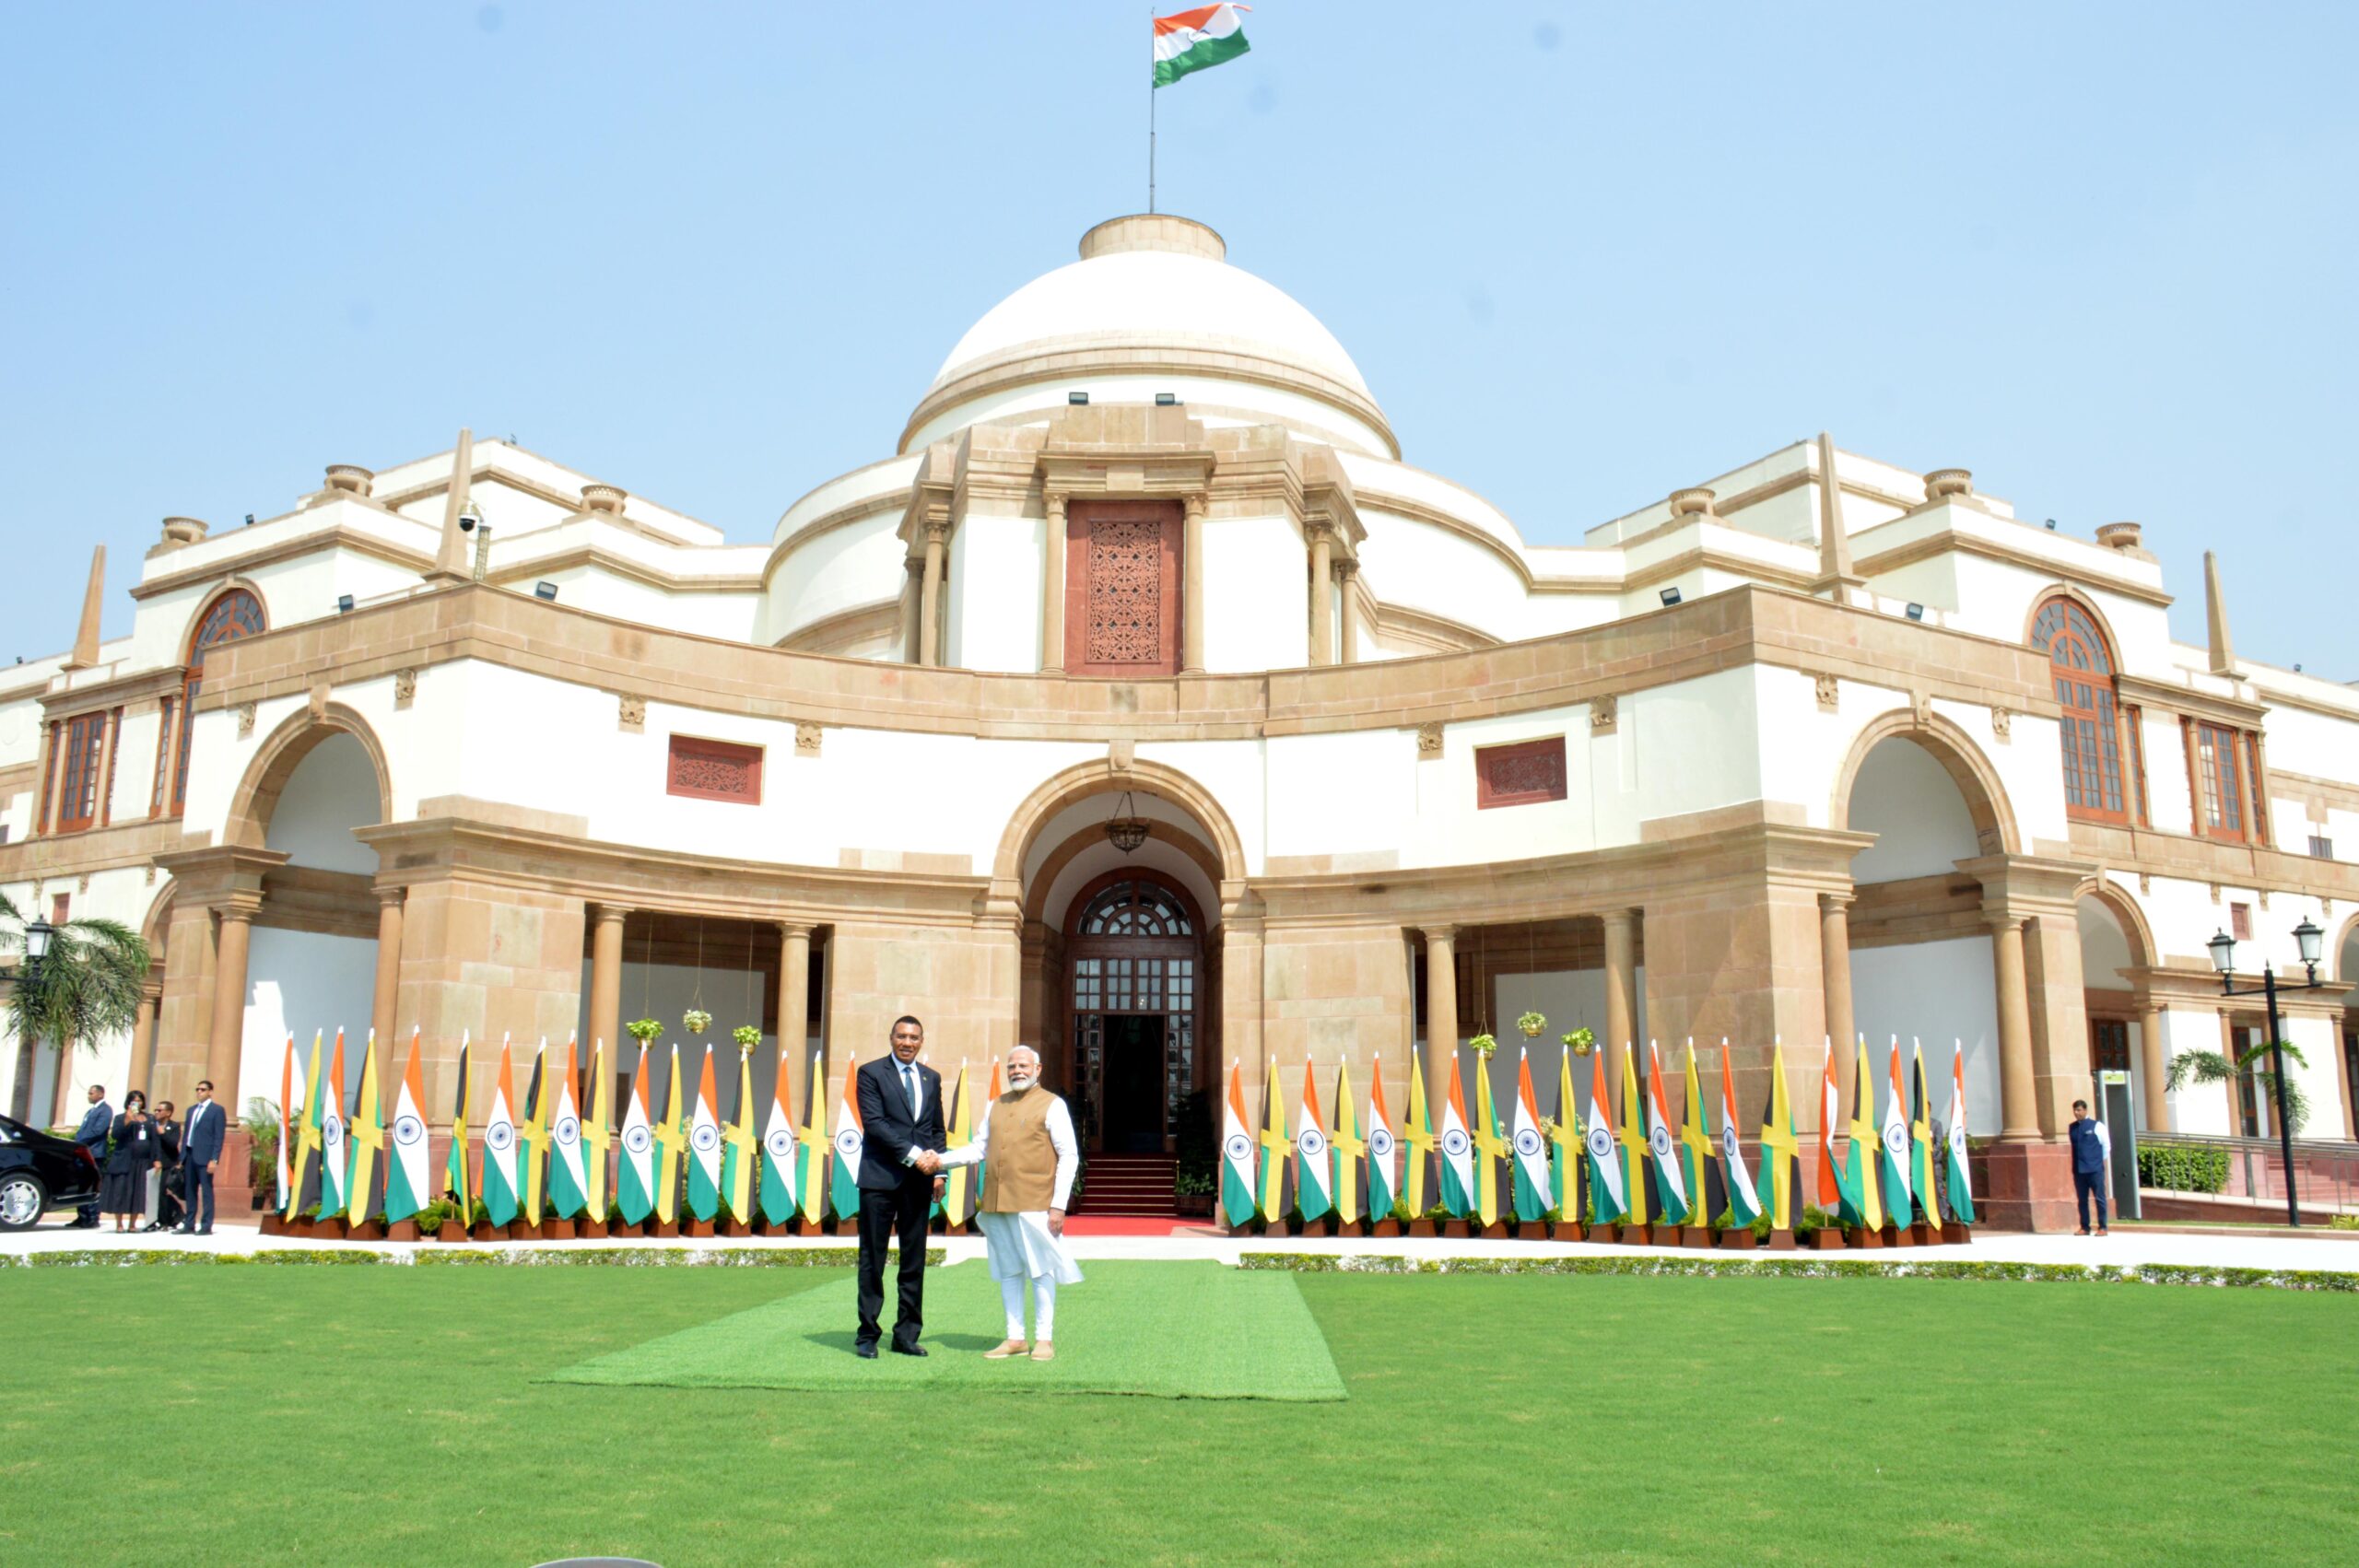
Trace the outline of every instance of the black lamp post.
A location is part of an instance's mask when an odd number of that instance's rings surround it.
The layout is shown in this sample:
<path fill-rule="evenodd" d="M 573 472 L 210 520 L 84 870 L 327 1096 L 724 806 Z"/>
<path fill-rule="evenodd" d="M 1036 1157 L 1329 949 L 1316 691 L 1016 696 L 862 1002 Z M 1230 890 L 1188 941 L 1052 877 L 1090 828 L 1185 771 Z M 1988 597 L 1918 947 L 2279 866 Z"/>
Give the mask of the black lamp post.
<path fill-rule="evenodd" d="M 41 967 L 50 951 L 54 934 L 54 927 L 37 917 L 23 929 L 24 965 L 17 979 L 17 990 L 20 1004 L 20 1016 L 24 1016 L 21 1002 L 39 986 Z M 30 1096 L 30 1084 L 37 1068 L 39 1039 L 37 1033 L 29 1035 L 22 1043 L 26 1055 L 23 1070 L 27 1099 Z M 27 1120 L 31 1121 L 30 1105 L 18 1106 L 11 1103 L 11 1111 L 22 1111 Z"/>
<path fill-rule="evenodd" d="M 2231 998 L 2259 994 L 2265 996 L 2269 1050 L 2274 1059 L 2274 1089 L 2281 1151 L 2285 1176 L 2289 1226 L 2300 1225 L 2286 1088 L 2287 1066 L 2282 1047 L 2282 1029 L 2277 999 L 2279 988 L 2272 965 L 2265 957 L 2261 985 L 2238 989 L 2234 982 L 2234 939 L 2222 930 L 2206 943 L 2212 960 L 2223 979 L 2223 994 Z M 2287 990 L 2312 990 L 2327 989 L 2317 977 L 2323 931 L 2306 917 L 2294 932 L 2307 976 L 2306 985 L 2287 985 Z"/>

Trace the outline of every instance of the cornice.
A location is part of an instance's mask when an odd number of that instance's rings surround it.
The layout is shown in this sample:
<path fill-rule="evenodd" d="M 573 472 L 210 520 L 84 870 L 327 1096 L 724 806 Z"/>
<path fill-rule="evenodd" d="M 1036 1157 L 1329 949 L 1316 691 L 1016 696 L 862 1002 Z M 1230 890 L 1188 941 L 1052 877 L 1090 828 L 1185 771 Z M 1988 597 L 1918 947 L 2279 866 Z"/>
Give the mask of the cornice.
<path fill-rule="evenodd" d="M 44 722 L 67 719 L 94 710 L 145 702 L 180 694 L 185 677 L 182 666 L 168 665 L 116 676 L 105 681 L 42 693 L 40 697 Z"/>
<path fill-rule="evenodd" d="M 2071 820 L 2068 825 L 2072 851 L 2112 872 L 2342 901 L 2359 901 L 2359 864 L 2290 853 L 2266 845 L 2238 843 L 2191 835 Z"/>
<path fill-rule="evenodd" d="M 2125 703 L 2180 713 L 2242 729 L 2261 729 L 2268 714 L 2264 706 L 2122 672 L 2115 676 L 2118 693 Z"/>
<path fill-rule="evenodd" d="M 2176 602 L 2169 593 L 2130 579 L 2088 571 L 2074 563 L 1947 528 L 1854 560 L 1857 574 L 1871 579 L 1917 563 L 1952 554 L 1971 556 L 2028 569 L 2058 582 L 2088 585 L 2109 593 L 2158 607 L 2165 607 Z M 1998 522 L 2024 526 L 2012 520 L 1978 512 Z M 1942 497 L 1932 504 L 1957 505 L 1958 497 Z"/>
<path fill-rule="evenodd" d="M 345 549 L 423 574 L 435 565 L 431 553 L 406 547 L 339 523 L 312 532 L 301 532 L 285 540 L 221 557 L 210 565 L 163 573 L 134 585 L 127 591 L 134 601 L 143 601 L 326 550 Z"/>
<path fill-rule="evenodd" d="M 671 574 L 595 544 L 585 544 L 546 556 L 494 567 L 483 580 L 498 587 L 541 578 L 551 571 L 590 568 L 672 593 L 759 593 L 765 587 L 765 577 L 757 573 Z"/>

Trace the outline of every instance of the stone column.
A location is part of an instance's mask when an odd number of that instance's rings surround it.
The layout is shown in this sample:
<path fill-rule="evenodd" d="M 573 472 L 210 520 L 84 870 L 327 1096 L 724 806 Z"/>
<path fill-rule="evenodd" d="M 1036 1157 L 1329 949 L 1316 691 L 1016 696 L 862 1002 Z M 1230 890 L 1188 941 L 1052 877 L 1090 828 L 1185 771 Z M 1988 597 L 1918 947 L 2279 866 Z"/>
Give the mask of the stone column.
<path fill-rule="evenodd" d="M 779 928 L 781 933 L 780 998 L 775 1031 L 791 1070 L 797 1073 L 805 1072 L 808 1035 L 808 994 L 812 926 L 804 923 L 781 922 Z"/>
<path fill-rule="evenodd" d="M 900 602 L 899 638 L 902 662 L 912 664 L 919 662 L 919 612 L 922 591 L 921 580 L 923 564 L 916 558 L 908 558 L 904 561 L 906 579 Z"/>
<path fill-rule="evenodd" d="M 919 663 L 929 668 L 940 664 L 940 604 L 946 529 L 940 525 L 928 524 L 925 529 L 926 538 L 919 610 Z"/>
<path fill-rule="evenodd" d="M 616 1054 L 609 1059 L 621 1061 L 621 997 L 625 924 L 629 910 L 620 906 L 600 904 L 593 910 L 591 990 L 589 1030 L 593 1050 L 601 1043 Z"/>
<path fill-rule="evenodd" d="M 1042 639 L 1040 667 L 1043 673 L 1063 673 L 1065 666 L 1066 628 L 1065 625 L 1066 564 L 1069 544 L 1066 503 L 1064 497 L 1051 494 L 1045 500 L 1046 516 L 1043 582 Z"/>
<path fill-rule="evenodd" d="M 1425 1071 L 1427 1105 L 1439 1105 L 1446 1096 L 1449 1070 L 1457 1053 L 1459 1008 L 1455 967 L 1455 926 L 1436 926 L 1424 928 L 1426 948 L 1426 1039 Z"/>
<path fill-rule="evenodd" d="M 2160 1004 L 2145 998 L 2140 1012 L 2142 1089 L 2142 1130 L 2163 1134 L 2171 1131 L 2168 1101 L 2163 1090 L 2167 1073 L 2167 1061 L 2163 1040 L 2165 1011 Z"/>
<path fill-rule="evenodd" d="M 131 1052 L 125 1084 L 126 1089 L 135 1088 L 150 1094 L 151 1099 L 165 1097 L 151 1092 L 149 1081 L 153 1073 L 155 1039 L 162 994 L 160 984 L 152 983 L 144 989 L 132 1036 Z"/>
<path fill-rule="evenodd" d="M 259 903 L 258 896 L 250 903 L 241 900 L 219 907 L 211 1026 L 208 1037 L 205 1075 L 214 1084 L 216 1095 L 227 1106 L 239 1105 L 243 1015 L 245 1012 L 252 918 Z"/>
<path fill-rule="evenodd" d="M 1852 895 L 1829 893 L 1819 895 L 1826 1032 L 1836 1050 L 1837 1077 L 1845 1106 L 1850 1105 L 1851 1082 L 1856 1071 L 1856 1035 L 1848 927 L 1848 909 Z"/>
<path fill-rule="evenodd" d="M 1356 560 L 1344 559 L 1337 563 L 1341 607 L 1339 660 L 1344 665 L 1358 661 L 1359 614 L 1355 586 L 1358 567 Z"/>
<path fill-rule="evenodd" d="M 2025 968 L 2023 918 L 2010 914 L 1990 914 L 1986 917 L 1992 932 L 1996 982 L 2002 1115 L 2001 1138 L 2013 1141 L 2036 1141 L 2041 1137 L 2033 1058 L 2029 1001 Z"/>
<path fill-rule="evenodd" d="M 376 1037 L 390 1054 L 394 1041 L 405 892 L 400 888 L 378 888 L 380 909 L 371 1020 Z M 380 1060 L 381 1072 L 388 1060 L 396 1059 L 389 1057 Z"/>
<path fill-rule="evenodd" d="M 1182 577 L 1182 673 L 1203 673 L 1205 668 L 1205 630 L 1208 610 L 1204 596 L 1203 525 L 1207 509 L 1207 497 L 1198 492 L 1185 497 Z"/>
<path fill-rule="evenodd" d="M 1605 1062 L 1611 1092 L 1618 1094 L 1623 1056 L 1635 1043 L 1637 996 L 1635 945 L 1637 912 L 1629 909 L 1609 910 L 1601 917 L 1603 927 L 1606 1000 Z"/>
<path fill-rule="evenodd" d="M 1334 661 L 1332 620 L 1332 543 L 1331 532 L 1322 526 L 1311 530 L 1310 553 L 1310 584 L 1309 664 L 1314 667 L 1331 665 Z"/>

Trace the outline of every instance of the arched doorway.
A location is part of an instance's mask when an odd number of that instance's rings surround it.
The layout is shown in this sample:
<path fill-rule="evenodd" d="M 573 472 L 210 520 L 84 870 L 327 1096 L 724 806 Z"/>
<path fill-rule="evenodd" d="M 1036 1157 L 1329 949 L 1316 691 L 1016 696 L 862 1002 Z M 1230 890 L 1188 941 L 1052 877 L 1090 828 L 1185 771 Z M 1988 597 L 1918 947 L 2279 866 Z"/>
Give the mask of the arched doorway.
<path fill-rule="evenodd" d="M 1182 1098 L 1193 1088 L 1204 1000 L 1204 925 L 1192 899 L 1173 883 L 1144 869 L 1124 867 L 1099 877 L 1074 898 L 1065 934 L 1072 1101 L 1084 1147 L 1092 1152 L 1163 1154 L 1172 1149 Z"/>

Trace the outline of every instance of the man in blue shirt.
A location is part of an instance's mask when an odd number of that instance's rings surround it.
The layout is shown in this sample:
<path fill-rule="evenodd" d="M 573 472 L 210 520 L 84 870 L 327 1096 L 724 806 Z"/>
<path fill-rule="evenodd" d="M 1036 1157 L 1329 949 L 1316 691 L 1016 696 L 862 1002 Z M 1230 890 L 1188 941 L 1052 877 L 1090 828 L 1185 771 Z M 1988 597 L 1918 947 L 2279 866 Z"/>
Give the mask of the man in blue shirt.
<path fill-rule="evenodd" d="M 2106 1185 L 2109 1176 L 2109 1141 L 2101 1124 L 2090 1116 L 2086 1102 L 2076 1100 L 2072 1106 L 2072 1119 L 2069 1130 L 2080 1225 L 2075 1235 L 2089 1235 L 2091 1199 L 2095 1200 L 2096 1235 L 2108 1235 Z"/>

